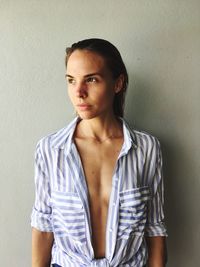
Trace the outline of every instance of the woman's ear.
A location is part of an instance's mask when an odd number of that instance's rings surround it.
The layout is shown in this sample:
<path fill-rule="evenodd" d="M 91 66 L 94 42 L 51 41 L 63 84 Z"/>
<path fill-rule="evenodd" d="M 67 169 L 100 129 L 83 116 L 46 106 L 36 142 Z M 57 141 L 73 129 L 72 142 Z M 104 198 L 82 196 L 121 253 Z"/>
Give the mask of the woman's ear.
<path fill-rule="evenodd" d="M 117 78 L 115 85 L 115 93 L 119 93 L 122 89 L 123 90 L 124 79 L 124 75 L 123 74 L 119 74 L 121 75 Z"/>

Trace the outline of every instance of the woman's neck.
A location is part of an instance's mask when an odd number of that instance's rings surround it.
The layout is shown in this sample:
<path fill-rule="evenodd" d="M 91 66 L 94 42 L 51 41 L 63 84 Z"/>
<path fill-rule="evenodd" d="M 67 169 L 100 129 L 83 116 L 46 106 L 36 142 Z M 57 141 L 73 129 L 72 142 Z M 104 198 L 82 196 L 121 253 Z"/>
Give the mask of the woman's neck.
<path fill-rule="evenodd" d="M 101 118 L 97 117 L 92 119 L 85 120 L 81 120 L 77 126 L 76 135 L 80 137 L 88 138 L 92 138 L 100 141 L 101 142 L 110 138 L 117 138 L 123 136 L 123 131 L 121 122 L 114 116 L 110 116 L 108 117 Z"/>

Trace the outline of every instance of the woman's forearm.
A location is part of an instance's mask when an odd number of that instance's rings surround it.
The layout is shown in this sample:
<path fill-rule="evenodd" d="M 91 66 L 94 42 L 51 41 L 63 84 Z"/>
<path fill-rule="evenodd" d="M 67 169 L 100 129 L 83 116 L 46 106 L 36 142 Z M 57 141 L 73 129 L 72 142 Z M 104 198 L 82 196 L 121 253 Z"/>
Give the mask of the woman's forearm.
<path fill-rule="evenodd" d="M 53 238 L 53 233 L 49 232 L 42 232 L 34 228 L 32 228 L 32 267 L 50 267 L 51 257 L 51 253 L 54 237 Z"/>
<path fill-rule="evenodd" d="M 156 237 L 146 237 L 148 249 L 148 260 L 147 267 L 165 267 L 166 263 L 167 254 L 166 249 L 166 242 L 165 237 L 158 236 Z"/>

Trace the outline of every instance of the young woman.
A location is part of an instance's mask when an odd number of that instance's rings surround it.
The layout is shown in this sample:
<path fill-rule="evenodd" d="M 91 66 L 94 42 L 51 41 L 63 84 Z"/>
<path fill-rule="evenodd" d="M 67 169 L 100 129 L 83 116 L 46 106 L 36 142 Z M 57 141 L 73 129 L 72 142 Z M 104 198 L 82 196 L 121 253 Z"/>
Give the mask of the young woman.
<path fill-rule="evenodd" d="M 163 221 L 163 193 L 162 160 L 159 141 L 149 134 L 130 129 L 123 117 L 125 95 L 128 83 L 128 75 L 120 54 L 116 47 L 106 40 L 98 39 L 88 39 L 76 43 L 66 50 L 66 77 L 69 97 L 77 113 L 77 117 L 65 128 L 40 140 L 37 145 L 35 170 L 36 198 L 32 213 L 32 267 L 46 267 L 51 265 L 65 267 L 108 266 L 165 267 L 165 241 L 166 231 Z"/>

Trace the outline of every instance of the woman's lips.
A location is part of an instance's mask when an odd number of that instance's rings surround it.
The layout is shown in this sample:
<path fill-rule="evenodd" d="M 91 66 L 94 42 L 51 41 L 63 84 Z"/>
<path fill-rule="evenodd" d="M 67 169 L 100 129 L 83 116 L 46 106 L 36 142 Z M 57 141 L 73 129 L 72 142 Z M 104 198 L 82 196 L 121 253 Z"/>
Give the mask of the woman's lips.
<path fill-rule="evenodd" d="M 77 106 L 79 110 L 86 111 L 84 110 L 89 110 L 91 107 L 91 105 L 85 104 L 78 104 Z"/>

